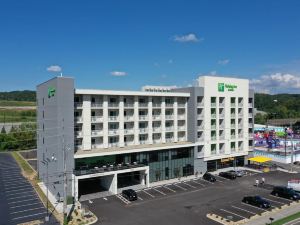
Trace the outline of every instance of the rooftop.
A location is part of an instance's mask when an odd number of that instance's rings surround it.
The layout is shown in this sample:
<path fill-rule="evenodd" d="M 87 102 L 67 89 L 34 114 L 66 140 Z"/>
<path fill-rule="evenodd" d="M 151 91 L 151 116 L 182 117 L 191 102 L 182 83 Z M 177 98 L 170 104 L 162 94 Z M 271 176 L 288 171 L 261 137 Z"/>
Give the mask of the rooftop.
<path fill-rule="evenodd" d="M 158 92 L 140 91 L 128 91 L 112 90 L 108 90 L 90 89 L 75 89 L 75 94 L 79 94 L 96 95 L 112 95 L 139 96 L 157 96 L 176 97 L 190 97 L 190 93 L 169 92 Z"/>

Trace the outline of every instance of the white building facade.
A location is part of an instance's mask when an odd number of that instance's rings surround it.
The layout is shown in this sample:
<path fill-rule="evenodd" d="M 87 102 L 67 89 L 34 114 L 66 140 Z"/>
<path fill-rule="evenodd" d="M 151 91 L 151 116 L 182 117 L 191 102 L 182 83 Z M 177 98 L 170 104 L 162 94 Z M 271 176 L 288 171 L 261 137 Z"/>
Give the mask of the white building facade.
<path fill-rule="evenodd" d="M 56 156 L 58 165 L 50 165 L 49 174 L 59 173 L 68 172 L 72 181 L 72 190 L 68 193 L 77 199 L 83 196 L 100 192 L 105 192 L 109 194 L 116 194 L 124 188 L 133 187 L 148 187 L 150 182 L 176 178 L 234 165 L 244 165 L 252 145 L 250 138 L 253 128 L 253 93 L 249 91 L 248 80 L 232 78 L 214 77 L 205 76 L 199 78 L 197 86 L 185 88 L 148 86 L 141 91 L 120 91 L 81 89 L 74 89 L 74 82 L 72 78 L 57 77 L 38 86 L 37 96 L 38 106 L 38 126 L 43 128 L 38 134 L 38 167 L 40 179 L 45 180 L 46 168 L 41 161 L 52 156 Z M 58 199 L 62 194 L 62 187 L 59 183 L 48 188 Z M 59 144 L 52 147 L 54 141 Z M 49 180 L 55 184 L 55 179 Z"/>

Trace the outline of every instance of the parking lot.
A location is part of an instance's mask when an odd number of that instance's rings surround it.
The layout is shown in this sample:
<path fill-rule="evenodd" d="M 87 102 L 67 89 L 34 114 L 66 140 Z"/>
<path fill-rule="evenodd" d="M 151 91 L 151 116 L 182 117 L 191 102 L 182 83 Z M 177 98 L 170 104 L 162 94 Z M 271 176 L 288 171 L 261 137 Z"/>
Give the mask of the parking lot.
<path fill-rule="evenodd" d="M 278 171 L 268 173 L 262 174 L 250 172 L 245 176 L 234 180 L 230 180 L 217 176 L 217 182 L 213 183 L 208 182 L 200 178 L 188 181 L 179 181 L 173 184 L 165 185 L 144 189 L 138 191 L 138 200 L 130 203 L 120 196 L 111 196 L 106 198 L 96 199 L 91 202 L 82 202 L 98 216 L 102 224 L 151 224 L 155 223 L 168 225 L 181 224 L 219 224 L 205 216 L 209 213 L 213 213 L 233 221 L 237 221 L 271 209 L 263 209 L 242 203 L 243 196 L 260 195 L 270 202 L 273 207 L 281 206 L 290 202 L 292 200 L 287 200 L 270 195 L 273 185 L 286 185 L 288 180 L 300 178 L 298 174 L 290 174 Z M 263 176 L 267 183 L 262 187 L 254 187 L 256 178 L 260 180 Z"/>
<path fill-rule="evenodd" d="M 23 223 L 37 220 L 41 220 L 43 221 L 46 215 L 46 210 L 44 206 L 41 202 L 33 188 L 29 182 L 22 176 L 21 171 L 19 167 L 11 155 L 5 153 L 1 153 L 0 156 L 0 216 L 0 225 L 10 225 Z M 49 224 L 56 224 L 56 220 L 52 218 Z"/>

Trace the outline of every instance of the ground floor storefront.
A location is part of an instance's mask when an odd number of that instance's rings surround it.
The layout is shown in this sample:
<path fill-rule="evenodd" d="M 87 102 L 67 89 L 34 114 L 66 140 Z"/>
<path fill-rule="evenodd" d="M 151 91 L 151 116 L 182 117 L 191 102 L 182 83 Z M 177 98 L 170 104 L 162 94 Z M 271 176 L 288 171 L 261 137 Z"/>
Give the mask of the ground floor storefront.
<path fill-rule="evenodd" d="M 245 157 L 247 156 L 239 156 L 235 157 L 231 157 L 214 160 L 207 161 L 207 171 L 211 172 L 215 171 L 219 169 L 222 169 L 230 167 L 241 167 L 245 165 Z"/>
<path fill-rule="evenodd" d="M 149 186 L 149 183 L 159 181 L 194 175 L 194 147 L 185 147 L 176 149 L 158 150 L 123 154 L 94 157 L 75 159 L 75 186 L 77 191 L 76 194 L 78 196 L 100 192 L 109 192 L 116 195 L 121 189 L 137 186 L 135 187 Z"/>

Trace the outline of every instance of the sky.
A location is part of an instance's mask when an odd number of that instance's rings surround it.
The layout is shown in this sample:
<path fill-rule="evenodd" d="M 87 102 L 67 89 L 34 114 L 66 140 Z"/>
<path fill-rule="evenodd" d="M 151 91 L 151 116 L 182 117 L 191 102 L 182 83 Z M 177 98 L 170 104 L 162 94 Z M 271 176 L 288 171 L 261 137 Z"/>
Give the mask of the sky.
<path fill-rule="evenodd" d="M 153 0 L 149 1 L 133 0 L 29 0 L 0 0 L 0 91 L 21 90 L 27 89 L 34 90 L 37 84 L 61 74 L 75 78 L 76 88 L 88 88 L 130 90 L 138 90 L 144 85 L 167 85 L 186 86 L 193 85 L 195 79 L 200 75 L 229 76 L 249 79 L 252 87 L 258 92 L 275 93 L 300 93 L 300 0 Z"/>

